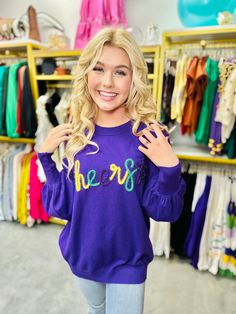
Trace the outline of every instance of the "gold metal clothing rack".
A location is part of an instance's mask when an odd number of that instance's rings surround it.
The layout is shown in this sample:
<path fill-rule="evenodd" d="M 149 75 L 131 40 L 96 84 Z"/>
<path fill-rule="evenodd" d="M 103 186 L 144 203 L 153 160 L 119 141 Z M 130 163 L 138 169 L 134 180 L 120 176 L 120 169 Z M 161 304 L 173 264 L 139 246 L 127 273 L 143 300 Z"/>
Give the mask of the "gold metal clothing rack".
<path fill-rule="evenodd" d="M 197 48 L 200 50 L 205 51 L 209 49 L 231 49 L 236 48 L 236 26 L 229 26 L 225 27 L 221 26 L 217 26 L 215 27 L 203 27 L 173 31 L 169 31 L 163 32 L 162 36 L 162 40 L 160 56 L 159 76 L 158 87 L 157 105 L 158 107 L 158 116 L 160 117 L 161 112 L 162 94 L 163 86 L 164 68 L 165 58 L 169 51 L 175 51 L 180 53 L 187 49 L 190 51 Z M 230 159 L 223 157 L 218 156 L 214 157 L 206 154 L 203 156 L 201 153 L 200 155 L 196 152 L 191 154 L 178 152 L 177 154 L 180 159 L 184 160 L 188 160 L 212 163 L 226 164 L 231 165 L 236 165 L 236 159 Z M 187 150 L 188 146 L 184 149 Z"/>

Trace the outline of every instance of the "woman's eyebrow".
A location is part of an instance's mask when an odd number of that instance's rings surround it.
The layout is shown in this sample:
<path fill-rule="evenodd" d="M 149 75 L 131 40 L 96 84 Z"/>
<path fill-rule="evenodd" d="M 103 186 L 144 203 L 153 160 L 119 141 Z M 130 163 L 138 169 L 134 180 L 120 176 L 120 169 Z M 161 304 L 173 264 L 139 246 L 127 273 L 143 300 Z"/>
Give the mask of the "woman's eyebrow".
<path fill-rule="evenodd" d="M 129 66 L 121 64 L 122 65 L 118 65 L 114 67 L 116 68 L 125 68 L 129 70 L 131 70 Z M 105 66 L 105 64 L 100 61 L 99 62 L 98 60 L 97 65 L 100 65 Z"/>

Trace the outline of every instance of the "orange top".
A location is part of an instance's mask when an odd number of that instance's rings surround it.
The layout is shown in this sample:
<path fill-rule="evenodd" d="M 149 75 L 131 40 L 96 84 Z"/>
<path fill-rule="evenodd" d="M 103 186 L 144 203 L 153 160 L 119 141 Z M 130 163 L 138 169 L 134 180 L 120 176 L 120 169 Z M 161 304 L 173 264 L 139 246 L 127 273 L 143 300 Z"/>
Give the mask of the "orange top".
<path fill-rule="evenodd" d="M 182 122 L 182 134 L 188 133 L 190 136 L 195 129 L 196 129 L 199 115 L 201 110 L 201 107 L 203 99 L 204 92 L 207 84 L 207 75 L 205 69 L 208 56 L 200 58 L 198 56 L 194 56 L 191 61 L 187 73 L 187 80 L 186 89 L 187 95 Z"/>

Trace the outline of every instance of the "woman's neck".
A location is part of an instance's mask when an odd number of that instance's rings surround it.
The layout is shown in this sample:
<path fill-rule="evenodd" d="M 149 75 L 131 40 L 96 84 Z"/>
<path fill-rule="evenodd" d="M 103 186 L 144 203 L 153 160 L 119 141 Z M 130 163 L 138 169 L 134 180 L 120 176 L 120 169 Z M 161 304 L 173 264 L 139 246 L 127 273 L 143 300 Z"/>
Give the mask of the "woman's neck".
<path fill-rule="evenodd" d="M 95 119 L 95 124 L 100 126 L 107 127 L 113 127 L 121 125 L 129 121 L 130 119 L 126 113 L 121 115 L 120 113 L 119 115 L 103 112 L 99 112 L 96 118 Z"/>

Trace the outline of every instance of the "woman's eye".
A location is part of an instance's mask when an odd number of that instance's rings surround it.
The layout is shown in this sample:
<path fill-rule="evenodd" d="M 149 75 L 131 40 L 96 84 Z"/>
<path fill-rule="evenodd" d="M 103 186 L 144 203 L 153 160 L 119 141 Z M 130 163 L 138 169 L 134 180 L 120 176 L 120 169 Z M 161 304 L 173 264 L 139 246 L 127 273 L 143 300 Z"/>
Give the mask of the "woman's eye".
<path fill-rule="evenodd" d="M 116 75 L 121 76 L 126 76 L 126 73 L 124 72 L 125 71 L 119 70 L 115 72 Z"/>
<path fill-rule="evenodd" d="M 103 70 L 103 68 L 101 67 L 95 66 L 93 69 L 93 71 L 100 72 L 104 71 Z"/>

